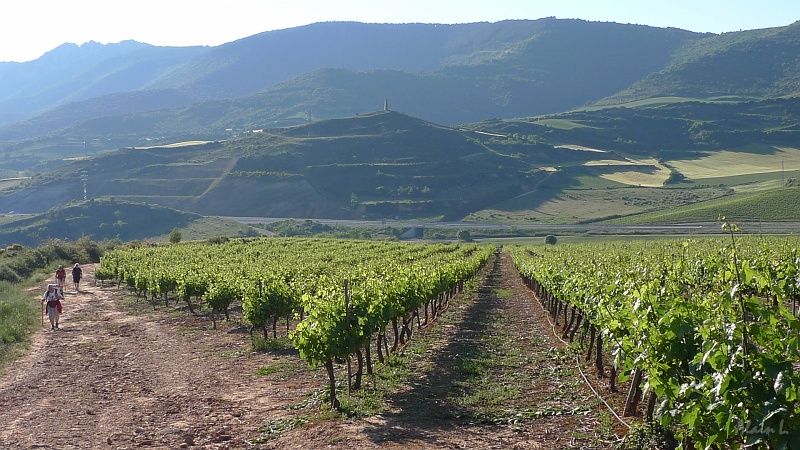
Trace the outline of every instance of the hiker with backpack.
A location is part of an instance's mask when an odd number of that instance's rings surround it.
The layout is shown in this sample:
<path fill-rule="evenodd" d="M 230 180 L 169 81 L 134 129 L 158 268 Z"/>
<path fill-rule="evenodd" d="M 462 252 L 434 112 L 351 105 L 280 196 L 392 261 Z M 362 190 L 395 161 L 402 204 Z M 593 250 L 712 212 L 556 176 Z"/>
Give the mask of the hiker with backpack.
<path fill-rule="evenodd" d="M 43 295 L 41 303 L 46 304 L 46 310 L 51 326 L 51 330 L 56 330 L 59 326 L 59 320 L 62 309 L 61 299 L 63 300 L 63 295 L 56 285 L 48 284 L 47 290 Z"/>
<path fill-rule="evenodd" d="M 72 276 L 74 284 L 75 291 L 78 292 L 79 290 L 79 285 L 82 275 L 82 269 L 80 268 L 78 263 L 75 263 L 75 264 L 72 270 Z"/>
<path fill-rule="evenodd" d="M 64 287 L 65 289 L 65 284 L 66 272 L 63 265 L 59 265 L 59 266 L 55 274 L 57 282 L 58 287 L 63 291 Z"/>

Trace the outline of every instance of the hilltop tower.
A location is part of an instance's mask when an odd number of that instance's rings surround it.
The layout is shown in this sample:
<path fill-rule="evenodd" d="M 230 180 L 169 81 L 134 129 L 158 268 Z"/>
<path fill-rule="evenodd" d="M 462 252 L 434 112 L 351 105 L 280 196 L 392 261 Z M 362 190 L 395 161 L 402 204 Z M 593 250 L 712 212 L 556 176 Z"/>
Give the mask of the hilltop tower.
<path fill-rule="evenodd" d="M 389 111 L 388 100 L 389 99 L 385 99 L 384 103 L 384 107 L 383 110 L 385 111 Z"/>

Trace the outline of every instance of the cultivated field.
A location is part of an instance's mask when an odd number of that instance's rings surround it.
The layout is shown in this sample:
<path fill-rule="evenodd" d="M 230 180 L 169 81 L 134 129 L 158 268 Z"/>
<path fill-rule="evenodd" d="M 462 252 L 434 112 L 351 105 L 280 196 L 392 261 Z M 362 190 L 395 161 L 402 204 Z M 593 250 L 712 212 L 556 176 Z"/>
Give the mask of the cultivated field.
<path fill-rule="evenodd" d="M 771 146 L 766 152 L 728 151 L 717 151 L 698 159 L 668 161 L 673 166 L 690 180 L 706 180 L 714 178 L 724 178 L 734 176 L 758 173 L 773 173 L 778 174 L 782 171 L 792 171 L 800 169 L 800 149 L 787 147 L 775 148 L 773 152 Z"/>

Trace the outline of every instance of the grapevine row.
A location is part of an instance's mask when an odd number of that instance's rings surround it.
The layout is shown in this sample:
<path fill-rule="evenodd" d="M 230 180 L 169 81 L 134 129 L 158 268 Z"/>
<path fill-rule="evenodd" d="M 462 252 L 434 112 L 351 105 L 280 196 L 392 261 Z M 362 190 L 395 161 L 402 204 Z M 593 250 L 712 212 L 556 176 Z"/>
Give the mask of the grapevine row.
<path fill-rule="evenodd" d="M 667 428 L 671 426 L 686 440 L 706 448 L 738 448 L 743 447 L 800 448 L 800 378 L 799 371 L 800 322 L 795 315 L 800 289 L 800 277 L 797 238 L 735 237 L 728 239 L 684 240 L 509 248 L 519 271 L 564 326 L 564 338 L 589 335 L 589 356 L 595 346 L 598 370 L 603 370 L 601 349 L 606 346 L 614 357 L 610 384 L 633 377 L 626 412 L 630 413 L 631 403 L 641 397 L 640 380 L 644 380 L 644 394 L 648 395 L 649 414 Z"/>
<path fill-rule="evenodd" d="M 241 300 L 244 319 L 266 335 L 269 326 L 275 327 L 276 319 L 296 313 L 302 318 L 291 335 L 294 346 L 311 366 L 325 365 L 330 380 L 332 406 L 337 406 L 333 362 L 356 357 L 359 369 L 354 386 L 359 386 L 364 353 L 367 358 L 367 371 L 371 370 L 369 351 L 371 339 L 375 338 L 379 361 L 383 359 L 382 347 L 389 351 L 386 335 L 387 326 L 393 326 L 395 339 L 392 350 L 411 336 L 413 319 L 421 326 L 421 308 L 427 322 L 468 278 L 472 277 L 493 252 L 494 248 L 472 244 L 419 244 L 316 239 L 266 239 L 240 240 L 217 244 L 188 243 L 161 247 L 145 247 L 111 252 L 104 256 L 96 273 L 97 279 L 115 279 L 142 294 L 167 299 L 167 292 L 173 292 L 191 308 L 191 297 L 200 298 L 215 312 L 226 314 L 233 301 Z"/>

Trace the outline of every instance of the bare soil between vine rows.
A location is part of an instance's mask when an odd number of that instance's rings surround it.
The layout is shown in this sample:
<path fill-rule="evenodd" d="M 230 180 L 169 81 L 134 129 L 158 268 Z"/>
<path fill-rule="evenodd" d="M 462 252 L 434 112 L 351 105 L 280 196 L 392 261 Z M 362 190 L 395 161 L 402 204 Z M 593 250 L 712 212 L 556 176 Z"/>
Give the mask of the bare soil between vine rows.
<path fill-rule="evenodd" d="M 60 330 L 50 331 L 48 326 L 34 334 L 28 353 L 9 366 L 0 377 L 0 445 L 4 449 L 164 449 L 187 448 L 210 449 L 432 449 L 507 449 L 611 449 L 626 431 L 597 399 L 576 369 L 574 360 L 555 350 L 566 346 L 553 335 L 552 326 L 531 292 L 521 283 L 509 257 L 503 253 L 482 272 L 475 289 L 452 300 L 443 319 L 416 333 L 414 339 L 427 339 L 429 349 L 413 360 L 410 379 L 394 392 L 387 393 L 389 408 L 384 413 L 362 419 L 334 418 L 324 414 L 325 404 L 309 402 L 310 395 L 328 385 L 324 368 L 310 369 L 293 351 L 253 352 L 247 330 L 239 321 L 219 322 L 216 331 L 207 315 L 191 315 L 172 303 L 168 307 L 135 301 L 125 288 L 96 286 L 92 266 L 87 265 L 80 291 L 67 290 Z M 522 387 L 506 409 L 531 412 L 531 417 L 517 421 L 478 420 L 469 407 L 454 400 L 469 394 L 473 381 L 464 379 L 457 366 L 471 352 L 499 340 L 527 356 L 518 366 L 493 369 L 490 376 L 511 378 L 508 384 Z M 301 416 L 317 418 L 265 440 L 264 426 Z M 588 373 L 589 380 L 619 412 L 624 393 L 609 394 L 606 381 Z M 34 291 L 31 300 L 37 302 L 41 291 Z"/>

